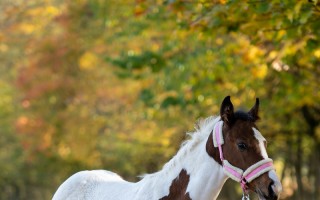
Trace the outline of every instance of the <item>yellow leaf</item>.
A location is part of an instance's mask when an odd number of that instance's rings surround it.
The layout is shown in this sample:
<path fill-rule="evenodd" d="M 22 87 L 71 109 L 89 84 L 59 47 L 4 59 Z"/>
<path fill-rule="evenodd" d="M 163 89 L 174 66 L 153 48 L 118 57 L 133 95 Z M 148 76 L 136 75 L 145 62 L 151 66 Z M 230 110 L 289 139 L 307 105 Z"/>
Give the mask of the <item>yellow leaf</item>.
<path fill-rule="evenodd" d="M 6 52 L 8 50 L 8 46 L 5 44 L 0 44 L 0 52 Z"/>
<path fill-rule="evenodd" d="M 80 68 L 84 70 L 89 70 L 95 68 L 95 67 L 98 63 L 98 59 L 96 55 L 90 52 L 87 52 L 83 54 L 80 58 L 78 62 Z"/>
<path fill-rule="evenodd" d="M 220 3 L 224 5 L 225 4 L 227 3 L 227 0 L 219 0 Z"/>
<path fill-rule="evenodd" d="M 30 34 L 34 32 L 36 28 L 35 25 L 31 24 L 24 23 L 22 24 L 21 24 L 19 28 L 20 28 L 21 32 L 25 34 Z"/>
<path fill-rule="evenodd" d="M 320 58 L 320 49 L 318 49 L 314 51 L 314 56 L 318 58 Z"/>
<path fill-rule="evenodd" d="M 223 44 L 223 40 L 221 38 L 217 38 L 215 41 L 217 45 L 222 45 Z"/>
<path fill-rule="evenodd" d="M 278 55 L 278 52 L 274 50 L 270 52 L 268 56 L 269 59 L 271 60 L 275 59 Z"/>
<path fill-rule="evenodd" d="M 286 30 L 280 30 L 279 32 L 278 30 L 277 37 L 276 35 L 277 39 L 279 39 L 283 38 L 283 36 L 285 36 L 287 32 Z"/>
<path fill-rule="evenodd" d="M 33 17 L 38 17 L 40 16 L 45 18 L 48 17 L 52 17 L 56 16 L 60 13 L 58 8 L 57 8 L 53 6 L 45 6 L 43 7 L 37 7 L 28 11 L 28 14 Z"/>
<path fill-rule="evenodd" d="M 290 10 L 287 14 L 287 17 L 290 22 L 293 22 L 294 17 L 294 13 L 291 11 Z"/>
<path fill-rule="evenodd" d="M 262 55 L 263 57 L 264 52 L 260 49 L 259 48 L 254 46 L 250 46 L 249 50 L 248 48 L 247 56 L 248 60 L 252 62 L 255 60 L 259 59 Z"/>
<path fill-rule="evenodd" d="M 251 71 L 254 77 L 262 79 L 265 78 L 266 74 L 267 76 L 267 71 L 268 69 L 266 64 L 262 64 L 262 65 L 252 68 L 252 70 Z"/>
<path fill-rule="evenodd" d="M 47 6 L 45 9 L 45 11 L 48 15 L 53 16 L 55 16 L 59 14 L 59 11 L 56 7 L 52 6 Z"/>

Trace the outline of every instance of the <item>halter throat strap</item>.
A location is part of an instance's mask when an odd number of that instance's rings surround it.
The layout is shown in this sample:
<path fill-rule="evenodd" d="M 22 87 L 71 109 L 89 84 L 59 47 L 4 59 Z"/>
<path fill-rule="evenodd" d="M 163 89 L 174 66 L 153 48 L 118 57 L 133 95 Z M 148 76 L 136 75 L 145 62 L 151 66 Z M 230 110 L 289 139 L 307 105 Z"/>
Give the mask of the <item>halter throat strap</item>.
<path fill-rule="evenodd" d="M 250 182 L 264 173 L 274 169 L 273 164 L 273 160 L 269 158 L 261 160 L 256 163 L 252 165 L 244 171 L 241 169 L 232 165 L 225 159 L 223 155 L 222 146 L 224 143 L 223 135 L 222 131 L 223 125 L 223 121 L 218 121 L 220 122 L 217 122 L 214 128 L 214 134 L 213 139 L 214 147 L 217 147 L 219 150 L 219 154 L 222 164 L 224 173 L 232 179 L 240 183 L 241 187 L 246 194 L 248 189 L 247 183 L 251 183 Z"/>

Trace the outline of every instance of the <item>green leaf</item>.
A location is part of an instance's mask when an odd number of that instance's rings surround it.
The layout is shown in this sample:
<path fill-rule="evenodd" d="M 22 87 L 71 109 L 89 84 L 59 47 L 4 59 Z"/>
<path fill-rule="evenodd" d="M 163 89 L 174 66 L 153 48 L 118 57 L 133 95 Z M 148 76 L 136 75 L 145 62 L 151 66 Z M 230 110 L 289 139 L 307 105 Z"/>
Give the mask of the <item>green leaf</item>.
<path fill-rule="evenodd" d="M 299 20 L 300 23 L 305 24 L 309 19 L 312 15 L 312 10 L 308 10 L 310 11 L 306 11 L 302 13 L 301 14 Z"/>
<path fill-rule="evenodd" d="M 177 97 L 168 96 L 170 97 L 168 97 L 162 101 L 164 102 L 161 103 L 161 107 L 164 108 L 166 108 L 170 106 L 173 106 L 181 104 L 180 98 L 179 100 Z"/>
<path fill-rule="evenodd" d="M 147 105 L 151 105 L 155 95 L 154 94 L 150 89 L 143 89 L 140 93 L 139 98 Z"/>
<path fill-rule="evenodd" d="M 269 12 L 271 6 L 270 2 L 266 1 L 262 2 L 257 3 L 257 7 L 256 11 L 261 14 Z"/>

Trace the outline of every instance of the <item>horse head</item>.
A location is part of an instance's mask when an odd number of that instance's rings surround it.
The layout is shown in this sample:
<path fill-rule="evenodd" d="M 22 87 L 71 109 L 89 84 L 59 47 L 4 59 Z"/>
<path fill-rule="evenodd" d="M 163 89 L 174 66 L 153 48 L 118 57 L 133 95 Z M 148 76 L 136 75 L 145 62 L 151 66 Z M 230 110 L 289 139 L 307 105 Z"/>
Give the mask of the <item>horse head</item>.
<path fill-rule="evenodd" d="M 249 190 L 257 193 L 260 199 L 274 200 L 278 198 L 281 191 L 282 187 L 273 167 L 272 161 L 268 156 L 266 149 L 267 143 L 265 139 L 261 134 L 255 122 L 259 119 L 258 113 L 259 109 L 259 99 L 257 98 L 255 104 L 249 112 L 238 111 L 234 113 L 234 108 L 229 96 L 224 99 L 220 108 L 220 113 L 221 121 L 216 125 L 212 135 L 214 144 L 214 148 L 208 149 L 208 143 L 207 146 L 207 151 L 216 161 L 222 165 L 226 174 L 231 178 L 241 183 L 241 185 L 245 196 Z"/>

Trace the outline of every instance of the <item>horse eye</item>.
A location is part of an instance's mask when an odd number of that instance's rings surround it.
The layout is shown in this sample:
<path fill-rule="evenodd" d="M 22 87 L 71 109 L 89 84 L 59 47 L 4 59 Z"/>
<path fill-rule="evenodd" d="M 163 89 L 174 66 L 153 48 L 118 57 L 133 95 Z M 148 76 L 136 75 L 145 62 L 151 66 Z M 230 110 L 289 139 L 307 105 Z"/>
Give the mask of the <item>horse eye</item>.
<path fill-rule="evenodd" d="M 243 143 L 239 143 L 238 146 L 238 148 L 242 151 L 246 150 L 247 149 L 247 145 Z"/>

